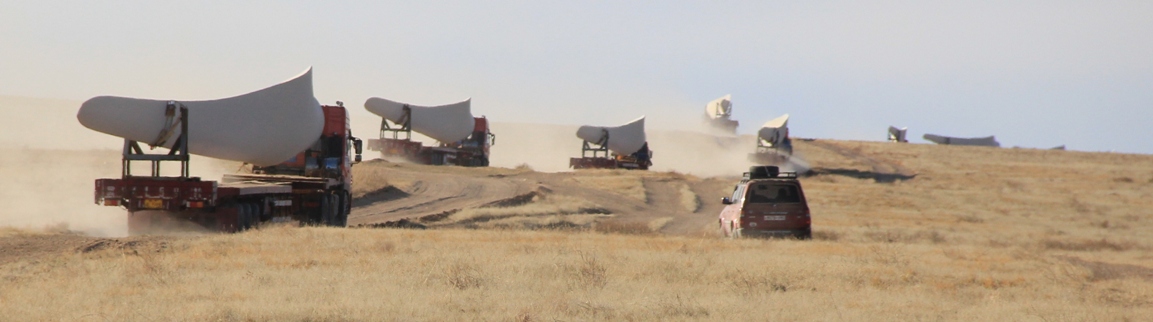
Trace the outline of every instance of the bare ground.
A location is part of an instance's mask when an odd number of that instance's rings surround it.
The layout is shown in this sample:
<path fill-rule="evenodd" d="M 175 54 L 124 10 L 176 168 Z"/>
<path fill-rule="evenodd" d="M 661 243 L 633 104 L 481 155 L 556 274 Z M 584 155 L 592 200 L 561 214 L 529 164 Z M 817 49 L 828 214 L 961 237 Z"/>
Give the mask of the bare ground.
<path fill-rule="evenodd" d="M 515 197 L 532 191 L 536 188 L 535 183 L 519 178 L 508 177 L 492 171 L 469 172 L 458 169 L 403 163 L 371 162 L 358 165 L 360 171 L 367 167 L 377 167 L 381 170 L 372 172 L 378 177 L 360 177 L 355 179 L 361 181 L 386 180 L 392 185 L 377 192 L 371 192 L 354 200 L 354 207 L 349 219 L 350 225 L 356 225 L 380 223 L 408 218 L 413 219 L 429 215 L 479 206 Z"/>
<path fill-rule="evenodd" d="M 82 254 L 110 250 L 120 251 L 125 253 L 136 254 L 143 252 L 157 252 L 166 250 L 170 241 L 188 238 L 190 236 L 141 236 L 114 238 L 93 237 L 65 231 L 49 232 L 35 232 L 10 230 L 6 232 L 0 232 L 0 265 L 23 261 L 34 261 L 53 258 L 70 254 Z"/>
<path fill-rule="evenodd" d="M 400 221 L 425 222 L 434 228 L 440 222 L 464 209 L 490 207 L 508 207 L 504 202 L 523 197 L 531 193 L 546 198 L 551 195 L 580 199 L 596 206 L 593 212 L 606 212 L 613 216 L 604 218 L 618 221 L 647 223 L 659 220 L 667 221 L 668 225 L 657 227 L 660 233 L 679 235 L 700 235 L 712 233 L 707 229 L 715 219 L 715 212 L 721 208 L 719 197 L 725 193 L 723 187 L 732 184 L 732 180 L 715 178 L 701 179 L 683 174 L 616 170 L 604 170 L 552 173 L 498 169 L 471 169 L 449 168 L 400 163 L 375 162 L 358 165 L 362 170 L 379 174 L 393 185 L 355 200 L 350 225 L 369 225 Z M 645 193 L 643 200 L 629 196 L 599 185 L 582 184 L 581 179 L 591 177 L 613 180 L 637 180 Z M 689 212 L 683 205 L 681 192 L 677 187 L 686 183 L 694 193 L 717 197 L 700 199 L 700 207 Z M 360 177 L 356 180 L 371 181 L 377 179 Z"/>

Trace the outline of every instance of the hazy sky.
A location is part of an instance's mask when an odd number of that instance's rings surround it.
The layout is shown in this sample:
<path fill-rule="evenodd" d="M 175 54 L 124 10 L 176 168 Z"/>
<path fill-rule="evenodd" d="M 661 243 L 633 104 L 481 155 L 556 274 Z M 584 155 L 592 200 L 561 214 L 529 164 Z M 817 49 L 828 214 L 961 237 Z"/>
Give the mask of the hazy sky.
<path fill-rule="evenodd" d="M 797 1 L 793 2 L 547 1 L 382 2 L 230 1 L 5 1 L 0 4 L 0 95 L 83 100 L 100 94 L 165 99 L 213 99 L 242 94 L 280 82 L 313 65 L 316 96 L 322 102 L 343 101 L 354 108 L 354 126 L 360 136 L 372 136 L 380 120 L 362 109 L 365 98 L 377 96 L 420 104 L 440 104 L 473 97 L 473 111 L 500 122 L 615 125 L 647 113 L 650 127 L 668 128 L 695 125 L 708 101 L 731 93 L 741 132 L 752 133 L 764 122 L 783 113 L 791 113 L 790 128 L 793 136 L 882 141 L 888 125 L 907 126 L 915 143 L 924 132 L 957 136 L 995 135 L 1004 146 L 1049 147 L 1064 144 L 1075 150 L 1153 153 L 1153 1 Z"/>

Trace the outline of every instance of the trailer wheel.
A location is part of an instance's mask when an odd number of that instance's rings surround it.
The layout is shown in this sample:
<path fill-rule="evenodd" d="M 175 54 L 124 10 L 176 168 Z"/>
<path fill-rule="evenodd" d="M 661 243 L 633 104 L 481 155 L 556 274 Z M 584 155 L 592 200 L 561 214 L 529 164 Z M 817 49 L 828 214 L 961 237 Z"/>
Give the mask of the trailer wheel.
<path fill-rule="evenodd" d="M 245 231 L 254 228 L 256 212 L 254 211 L 255 205 L 247 203 L 242 203 L 237 205 L 238 213 L 238 230 Z"/>
<path fill-rule="evenodd" d="M 250 217 L 249 215 L 249 229 L 254 229 L 259 227 L 261 221 L 260 214 L 261 216 L 260 209 L 260 205 L 256 203 L 248 203 Z"/>
<path fill-rule="evenodd" d="M 247 230 L 248 215 L 246 207 L 242 204 L 235 205 L 237 215 L 236 218 L 236 224 L 237 232 L 241 232 Z"/>

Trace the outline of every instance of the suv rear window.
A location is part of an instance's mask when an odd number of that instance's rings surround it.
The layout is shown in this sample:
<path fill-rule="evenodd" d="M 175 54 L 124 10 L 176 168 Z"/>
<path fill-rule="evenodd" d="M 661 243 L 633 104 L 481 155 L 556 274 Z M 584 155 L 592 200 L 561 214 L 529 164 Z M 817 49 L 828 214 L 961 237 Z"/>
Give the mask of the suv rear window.
<path fill-rule="evenodd" d="M 769 183 L 755 183 L 749 184 L 749 191 L 747 197 L 746 203 L 796 203 L 801 201 L 797 185 L 777 183 Z"/>

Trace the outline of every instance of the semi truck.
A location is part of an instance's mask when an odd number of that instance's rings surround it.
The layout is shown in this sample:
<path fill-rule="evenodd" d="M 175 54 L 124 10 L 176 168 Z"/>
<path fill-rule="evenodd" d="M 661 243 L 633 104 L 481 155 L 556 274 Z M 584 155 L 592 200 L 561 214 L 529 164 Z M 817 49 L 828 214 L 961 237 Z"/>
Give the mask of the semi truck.
<path fill-rule="evenodd" d="M 617 169 L 640 170 L 647 170 L 652 164 L 651 160 L 652 152 L 648 148 L 647 142 L 636 152 L 629 154 L 618 154 L 609 150 L 606 144 L 597 144 L 584 141 L 582 144 L 582 156 L 570 158 L 570 168 L 575 169 Z"/>
<path fill-rule="evenodd" d="M 725 95 L 725 96 L 707 103 L 703 120 L 708 127 L 719 133 L 735 135 L 739 125 L 739 121 L 731 119 L 732 115 L 732 110 L 731 95 Z"/>
<path fill-rule="evenodd" d="M 784 166 L 788 165 L 793 153 L 792 144 L 787 126 L 789 115 L 787 114 L 766 122 L 758 132 L 756 139 L 756 147 L 755 152 L 748 155 L 748 160 L 758 165 L 771 166 Z"/>
<path fill-rule="evenodd" d="M 389 158 L 397 158 L 414 163 L 434 165 L 455 165 L 469 167 L 485 167 L 489 166 L 490 147 L 495 144 L 496 136 L 490 131 L 488 119 L 484 116 L 472 117 L 472 131 L 466 138 L 452 142 L 442 142 L 434 146 L 425 146 L 422 142 L 412 140 L 413 127 L 412 122 L 412 107 L 406 104 L 402 108 L 403 113 L 398 122 L 391 124 L 387 118 L 382 118 L 379 139 L 368 139 L 367 149 L 371 151 L 379 151 L 382 157 Z M 428 130 L 438 130 L 438 128 L 431 128 Z"/>
<path fill-rule="evenodd" d="M 570 158 L 570 167 L 574 169 L 615 169 L 646 170 L 652 166 L 652 158 L 653 152 L 649 148 L 644 129 L 645 116 L 641 117 L 622 125 L 614 127 L 587 125 L 578 128 L 576 136 L 582 140 L 581 157 Z"/>
<path fill-rule="evenodd" d="M 363 103 L 365 109 L 380 116 L 380 137 L 368 140 L 368 150 L 380 151 L 380 156 L 387 158 L 398 158 L 414 163 L 436 165 L 489 166 L 489 150 L 496 142 L 496 135 L 492 133 L 489 127 L 489 119 L 483 115 L 479 118 L 473 117 L 471 97 L 456 103 L 434 106 L 419 106 L 378 97 L 371 97 Z M 413 141 L 413 132 L 420 133 L 437 141 L 437 145 L 425 145 L 419 141 Z"/>
<path fill-rule="evenodd" d="M 169 133 L 176 133 L 175 128 L 181 128 L 173 146 L 165 153 L 148 153 L 138 141 L 124 138 L 120 178 L 104 178 L 95 180 L 95 203 L 99 205 L 121 207 L 127 210 L 129 234 L 138 234 L 191 223 L 211 230 L 226 232 L 236 232 L 254 228 L 268 222 L 293 221 L 309 225 L 346 226 L 351 207 L 352 166 L 361 160 L 362 141 L 352 135 L 347 111 L 341 102 L 334 105 L 321 105 L 323 116 L 323 130 L 314 143 L 288 160 L 271 166 L 252 166 L 248 173 L 227 174 L 219 181 L 206 180 L 189 174 L 190 155 L 187 138 L 199 134 L 188 132 L 189 112 L 187 107 L 176 101 L 170 101 L 166 108 Z M 160 166 L 178 164 L 180 175 L 164 176 Z M 149 173 L 133 173 L 133 163 L 150 163 Z"/>

